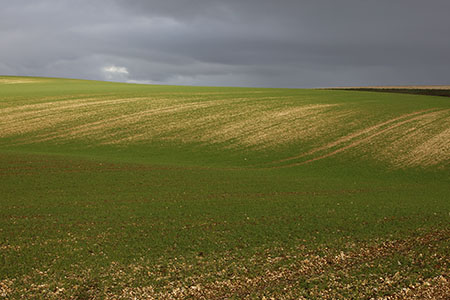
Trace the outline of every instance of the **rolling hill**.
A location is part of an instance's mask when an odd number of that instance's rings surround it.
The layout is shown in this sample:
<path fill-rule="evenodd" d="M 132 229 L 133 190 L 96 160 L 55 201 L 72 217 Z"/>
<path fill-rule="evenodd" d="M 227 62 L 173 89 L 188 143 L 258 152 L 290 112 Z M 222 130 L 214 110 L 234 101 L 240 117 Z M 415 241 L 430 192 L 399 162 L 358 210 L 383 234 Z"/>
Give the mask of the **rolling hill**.
<path fill-rule="evenodd" d="M 0 82 L 0 295 L 7 298 L 146 299 L 198 299 L 249 298 L 303 299 L 443 297 L 450 297 L 450 242 L 450 103 L 447 97 L 351 90 L 277 89 L 140 85 L 67 79 L 2 76 Z"/>

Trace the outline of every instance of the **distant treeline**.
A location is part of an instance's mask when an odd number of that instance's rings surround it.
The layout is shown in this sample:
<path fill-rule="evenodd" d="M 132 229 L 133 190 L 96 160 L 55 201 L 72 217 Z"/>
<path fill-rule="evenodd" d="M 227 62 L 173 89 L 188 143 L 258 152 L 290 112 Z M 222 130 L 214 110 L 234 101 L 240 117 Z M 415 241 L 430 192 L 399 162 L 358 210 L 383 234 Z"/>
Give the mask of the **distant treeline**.
<path fill-rule="evenodd" d="M 380 92 L 393 93 L 413 94 L 422 95 L 439 96 L 450 97 L 450 89 L 407 89 L 387 88 L 341 88 L 337 89 L 330 89 L 333 90 L 340 90 L 361 91 Z"/>

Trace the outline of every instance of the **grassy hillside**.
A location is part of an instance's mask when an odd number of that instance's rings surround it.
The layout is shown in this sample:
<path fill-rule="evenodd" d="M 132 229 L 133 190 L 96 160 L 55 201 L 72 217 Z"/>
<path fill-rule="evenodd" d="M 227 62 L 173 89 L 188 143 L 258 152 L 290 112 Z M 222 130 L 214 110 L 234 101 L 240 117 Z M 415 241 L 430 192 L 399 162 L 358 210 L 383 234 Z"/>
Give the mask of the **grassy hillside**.
<path fill-rule="evenodd" d="M 232 298 L 321 299 L 387 297 L 402 299 L 412 296 L 449 297 L 450 205 L 450 101 L 444 97 L 337 90 L 316 90 L 153 86 L 76 80 L 22 77 L 0 77 L 0 297 L 19 298 L 136 298 L 177 299 L 192 298 L 215 299 Z"/>

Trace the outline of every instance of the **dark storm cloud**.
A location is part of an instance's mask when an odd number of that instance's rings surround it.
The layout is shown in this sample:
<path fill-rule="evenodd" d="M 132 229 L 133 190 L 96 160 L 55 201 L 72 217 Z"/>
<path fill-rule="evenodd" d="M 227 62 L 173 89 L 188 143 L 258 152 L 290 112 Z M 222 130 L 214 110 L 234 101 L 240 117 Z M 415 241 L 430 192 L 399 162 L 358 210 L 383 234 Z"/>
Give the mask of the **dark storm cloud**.
<path fill-rule="evenodd" d="M 447 63 L 450 59 L 450 17 L 450 0 L 382 0 L 372 1 L 350 0 L 337 1 L 333 0 L 320 1 L 214 0 L 120 0 L 72 1 L 66 0 L 6 1 L 0 0 L 0 74 L 53 76 L 140 82 L 176 84 L 305 87 L 344 85 L 406 84 L 448 84 L 450 69 Z"/>

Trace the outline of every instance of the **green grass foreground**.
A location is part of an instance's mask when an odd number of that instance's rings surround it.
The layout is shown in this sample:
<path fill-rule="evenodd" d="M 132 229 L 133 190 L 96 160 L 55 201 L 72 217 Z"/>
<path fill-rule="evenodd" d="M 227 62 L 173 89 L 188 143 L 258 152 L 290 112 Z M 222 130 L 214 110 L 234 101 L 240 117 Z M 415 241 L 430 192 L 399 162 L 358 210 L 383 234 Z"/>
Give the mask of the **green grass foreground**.
<path fill-rule="evenodd" d="M 449 299 L 450 289 L 450 100 L 444 97 L 352 91 L 161 86 L 140 85 L 76 80 L 0 76 L 0 298 L 13 299 L 232 299 L 413 299 Z"/>

